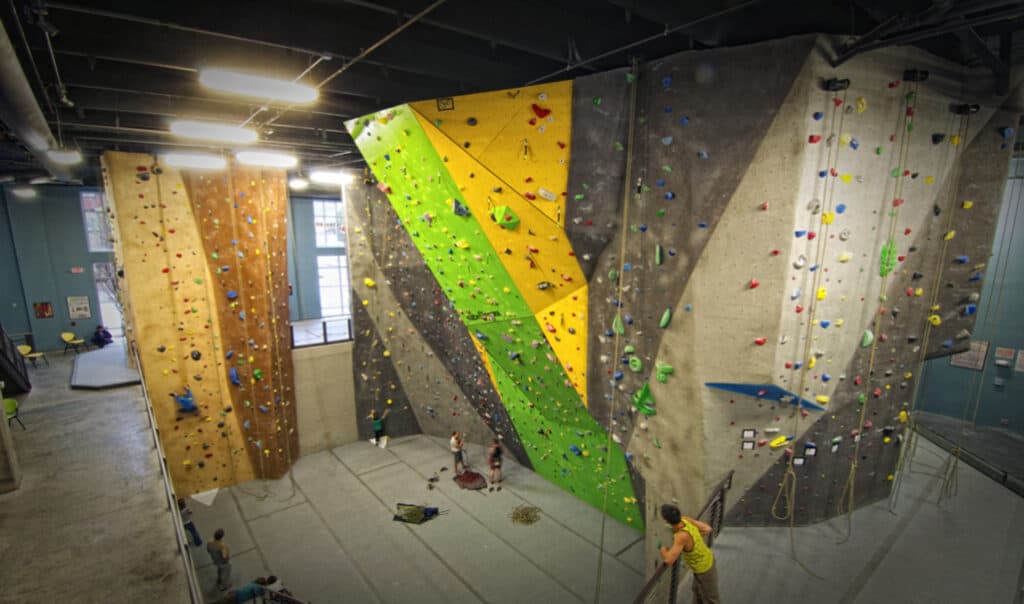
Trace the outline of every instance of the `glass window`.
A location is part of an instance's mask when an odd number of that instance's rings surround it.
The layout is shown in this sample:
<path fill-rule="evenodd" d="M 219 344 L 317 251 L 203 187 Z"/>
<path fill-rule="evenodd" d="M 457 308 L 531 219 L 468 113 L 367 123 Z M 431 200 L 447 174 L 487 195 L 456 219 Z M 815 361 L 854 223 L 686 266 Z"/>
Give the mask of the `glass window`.
<path fill-rule="evenodd" d="M 349 271 L 347 256 L 340 255 L 336 256 L 317 256 L 321 317 L 347 317 L 351 315 L 351 292 Z"/>
<path fill-rule="evenodd" d="M 344 223 L 343 206 L 340 201 L 322 200 L 314 200 L 313 204 L 316 245 L 319 248 L 327 247 L 334 248 L 344 247 Z"/>
<path fill-rule="evenodd" d="M 106 212 L 105 201 L 103 193 L 98 191 L 80 191 L 80 202 L 88 248 L 89 252 L 113 252 L 112 237 L 109 221 Z"/>

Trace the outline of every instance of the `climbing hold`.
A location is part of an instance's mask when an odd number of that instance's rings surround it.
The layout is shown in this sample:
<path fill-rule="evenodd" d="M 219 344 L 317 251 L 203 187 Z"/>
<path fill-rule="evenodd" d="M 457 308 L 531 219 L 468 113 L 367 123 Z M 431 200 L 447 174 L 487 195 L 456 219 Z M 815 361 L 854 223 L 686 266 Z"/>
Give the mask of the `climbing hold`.
<path fill-rule="evenodd" d="M 672 136 L 661 137 L 661 142 L 664 146 L 668 146 L 672 144 L 673 140 Z"/>
<path fill-rule="evenodd" d="M 954 230 L 950 230 L 944 234 L 943 239 L 946 241 L 952 240 L 955 236 L 956 235 L 956 231 Z"/>
<path fill-rule="evenodd" d="M 621 316 L 617 314 L 613 319 L 612 326 L 613 330 L 619 335 L 624 335 L 624 327 L 623 322 Z"/>
<path fill-rule="evenodd" d="M 252 373 L 254 379 L 258 381 L 262 380 L 263 376 L 263 373 L 261 369 L 254 369 Z"/>
<path fill-rule="evenodd" d="M 893 271 L 897 262 L 897 257 L 895 243 L 890 239 L 882 248 L 880 256 L 880 260 L 879 273 L 881 277 L 885 277 Z"/>
<path fill-rule="evenodd" d="M 932 326 L 937 326 L 941 325 L 942 321 L 941 317 L 937 314 L 933 314 L 928 317 L 928 321 L 930 322 Z"/>
<path fill-rule="evenodd" d="M 766 344 L 767 340 L 767 338 L 763 337 L 759 337 L 754 340 L 754 343 L 758 346 L 762 346 Z"/>
<path fill-rule="evenodd" d="M 364 279 L 364 285 L 369 288 L 374 288 L 376 284 L 374 280 L 368 277 Z"/>
<path fill-rule="evenodd" d="M 826 298 L 827 294 L 827 288 L 825 287 L 819 287 L 817 291 L 816 296 L 817 300 L 823 300 Z"/>
<path fill-rule="evenodd" d="M 663 261 L 663 253 L 662 246 L 658 243 L 655 248 L 655 265 L 662 265 Z"/>
<path fill-rule="evenodd" d="M 193 360 L 198 361 L 202 358 L 202 354 L 201 352 L 197 350 L 193 350 L 190 355 Z"/>
<path fill-rule="evenodd" d="M 666 308 L 659 322 L 659 327 L 663 329 L 667 327 L 671 323 L 672 315 L 671 308 Z"/>
<path fill-rule="evenodd" d="M 792 264 L 795 269 L 801 269 L 807 264 L 807 259 L 805 255 L 801 254 Z"/>
<path fill-rule="evenodd" d="M 474 117 L 469 117 L 467 120 L 467 124 L 471 126 L 475 126 L 478 123 L 476 118 Z"/>
<path fill-rule="evenodd" d="M 452 199 L 451 207 L 454 213 L 459 216 L 467 217 L 471 215 L 469 208 L 458 201 L 459 200 Z"/>
<path fill-rule="evenodd" d="M 701 150 L 697 152 L 697 157 L 700 159 L 705 160 L 709 159 L 709 154 L 707 151 Z"/>
<path fill-rule="evenodd" d="M 865 348 L 871 345 L 874 340 L 874 334 L 870 329 L 866 329 L 863 334 L 861 341 L 861 347 Z"/>
<path fill-rule="evenodd" d="M 229 370 L 229 379 L 232 384 L 237 386 L 241 385 L 237 368 L 231 367 Z"/>
<path fill-rule="evenodd" d="M 857 113 L 864 113 L 866 110 L 868 105 L 867 100 L 863 97 L 858 97 L 856 101 L 856 109 Z"/>
<path fill-rule="evenodd" d="M 238 298 L 238 293 L 234 290 L 228 290 L 230 291 L 226 292 L 226 296 L 228 300 L 234 300 Z"/>
<path fill-rule="evenodd" d="M 815 112 L 812 116 L 812 117 L 815 121 L 819 121 L 824 118 L 824 113 L 819 111 L 820 112 Z"/>
<path fill-rule="evenodd" d="M 808 138 L 808 142 L 811 144 L 815 144 L 819 142 L 820 142 L 822 137 L 820 135 L 814 134 L 815 135 L 810 135 Z"/>
<path fill-rule="evenodd" d="M 629 359 L 628 363 L 630 370 L 635 373 L 639 373 L 643 369 L 643 365 L 642 360 L 638 357 L 634 356 Z"/>
<path fill-rule="evenodd" d="M 760 283 L 757 279 L 753 278 L 752 278 L 749 283 L 748 287 L 750 288 L 748 289 L 753 289 L 757 288 L 760 284 Z"/>
<path fill-rule="evenodd" d="M 632 395 L 632 401 L 636 408 L 642 413 L 649 416 L 656 414 L 655 405 L 655 400 L 650 391 L 649 383 L 645 383 L 641 388 Z"/>
<path fill-rule="evenodd" d="M 966 209 L 970 209 L 973 207 L 974 203 L 973 201 L 963 201 L 961 207 L 966 210 Z"/>
<path fill-rule="evenodd" d="M 668 376 L 674 373 L 674 368 L 670 365 L 661 361 L 656 361 L 655 367 L 656 379 L 661 383 L 666 383 Z"/>
<path fill-rule="evenodd" d="M 841 263 L 847 263 L 852 259 L 853 255 L 850 251 L 844 251 L 839 255 L 838 260 Z"/>

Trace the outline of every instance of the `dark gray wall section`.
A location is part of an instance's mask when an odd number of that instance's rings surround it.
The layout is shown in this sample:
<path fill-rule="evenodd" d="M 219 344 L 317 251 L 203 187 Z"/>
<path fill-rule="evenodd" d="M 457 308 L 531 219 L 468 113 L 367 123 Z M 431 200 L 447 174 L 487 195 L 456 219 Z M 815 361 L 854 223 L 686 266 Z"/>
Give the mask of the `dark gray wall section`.
<path fill-rule="evenodd" d="M 503 436 L 505 446 L 522 465 L 532 468 L 522 443 L 507 415 L 465 326 L 463 325 L 396 214 L 383 194 L 371 184 L 359 189 L 350 188 L 347 203 L 351 204 L 350 216 L 360 216 L 360 223 L 351 225 L 349 229 L 360 228 L 369 240 L 374 261 L 387 277 L 387 283 L 377 285 L 390 288 L 402 308 L 393 310 L 405 313 L 427 345 L 455 380 L 464 396 L 491 429 Z M 364 325 L 372 325 L 371 319 L 360 304 L 356 303 L 356 344 L 354 361 L 358 408 L 365 404 L 363 400 L 375 386 L 361 386 L 360 367 L 381 355 L 365 345 Z M 410 400 L 421 422 L 445 421 L 439 414 L 449 413 L 448 409 L 430 407 L 416 399 L 416 392 Z M 406 366 L 406 371 L 413 371 L 412 366 Z"/>
<path fill-rule="evenodd" d="M 625 288 L 621 312 L 633 320 L 622 343 L 634 345 L 646 369 L 637 374 L 615 361 L 602 363 L 601 356 L 615 357 L 609 331 L 617 310 L 618 284 L 609 279 L 610 270 L 620 270 L 622 200 L 613 196 L 611 186 L 587 213 L 584 206 L 572 201 L 573 212 L 597 226 L 603 234 L 592 241 L 603 241 L 607 234 L 605 225 L 611 225 L 612 242 L 606 245 L 590 281 L 589 393 L 591 413 L 602 423 L 608 421 L 610 399 L 609 372 L 621 368 L 625 374 L 618 392 L 616 429 L 625 446 L 632 431 L 629 396 L 650 378 L 661 339 L 659 321 L 666 308 L 675 307 L 704 247 L 760 144 L 761 140 L 803 66 L 816 38 L 803 36 L 772 43 L 706 53 L 683 53 L 643 67 L 638 82 L 639 94 L 625 261 L 633 267 L 619 276 Z M 621 125 L 608 131 L 610 116 L 624 116 L 620 110 L 609 108 L 609 116 L 580 107 L 574 115 L 574 131 L 600 128 L 609 133 L 588 143 L 614 149 L 613 133 L 622 133 Z M 621 72 L 614 78 L 602 76 L 600 82 L 611 89 L 606 96 L 616 103 L 626 103 L 622 89 L 626 76 Z M 664 264 L 655 265 L 655 247 L 662 244 Z M 622 160 L 614 158 L 610 176 L 616 173 Z M 569 198 L 582 191 L 582 175 L 579 187 L 570 189 Z M 636 179 L 642 179 L 640 194 L 636 190 Z M 701 151 L 709 153 L 706 160 L 697 155 Z M 585 87 L 588 77 L 576 81 Z M 574 242 L 587 240 L 576 234 Z"/>
<path fill-rule="evenodd" d="M 89 338 L 101 320 L 92 267 L 93 262 L 113 262 L 113 253 L 92 253 L 88 251 L 79 197 L 81 187 L 59 186 L 36 186 L 38 194 L 35 199 L 21 200 L 7 195 L 7 208 L 21 281 L 24 300 L 27 306 L 25 310 L 4 308 L 4 323 L 9 316 L 17 320 L 17 313 L 27 314 L 36 349 L 47 350 L 64 349 L 59 334 L 63 331 L 72 331 L 80 337 Z M 88 296 L 92 315 L 90 319 L 70 320 L 66 302 L 68 296 Z M 54 318 L 36 319 L 31 305 L 37 302 L 53 303 Z M 9 267 L 4 271 L 10 273 L 9 263 L 13 259 L 5 256 L 0 262 Z M 82 267 L 82 273 L 71 273 L 72 267 Z"/>
<path fill-rule="evenodd" d="M 881 308 L 886 309 L 875 336 L 879 341 L 873 366 L 870 347 L 859 347 L 831 399 L 828 412 L 821 414 L 803 437 L 794 441 L 793 451 L 802 457 L 808 442 L 816 445 L 817 457 L 809 458 L 805 466 L 794 466 L 798 488 L 794 524 L 810 524 L 834 517 L 847 507 L 844 494 L 854 460 L 857 465 L 850 487 L 854 493 L 854 508 L 888 497 L 893 483 L 888 477 L 894 470 L 905 435 L 898 418 L 901 410 L 909 410 L 921 355 L 922 338 L 931 303 L 930 296 L 906 296 L 907 287 L 921 287 L 930 293 L 938 280 L 943 311 L 955 313 L 931 337 L 970 327 L 974 318 L 956 319 L 956 310 L 969 292 L 979 290 L 982 282 L 967 282 L 968 269 L 952 270 L 948 264 L 940 279 L 934 274 L 950 212 L 979 212 L 979 216 L 962 214 L 952 221 L 958 234 L 951 244 L 965 234 L 964 240 L 949 247 L 948 259 L 961 254 L 958 249 L 968 249 L 984 260 L 988 256 L 1009 160 L 1009 149 L 1001 149 L 1002 140 L 995 131 L 994 123 L 1016 123 L 1017 116 L 998 111 L 958 160 L 962 175 L 957 193 L 950 199 L 948 194 L 939 198 L 944 207 L 954 205 L 938 216 L 932 215 L 924 227 L 919 229 L 905 261 L 890 275 Z M 772 505 L 789 463 L 782 454 L 755 486 L 739 497 L 728 514 L 727 523 L 758 526 L 788 524 L 772 517 Z M 974 210 L 960 210 L 961 200 L 974 198 Z M 862 407 L 857 398 L 867 393 L 863 425 L 860 421 Z M 840 437 L 839 451 L 831 453 L 831 440 Z M 785 503 L 780 501 L 777 513 L 786 513 Z M 881 212 L 879 229 L 888 218 Z M 855 441 L 855 431 L 861 440 L 858 450 Z M 926 276 L 914 280 L 916 271 Z"/>

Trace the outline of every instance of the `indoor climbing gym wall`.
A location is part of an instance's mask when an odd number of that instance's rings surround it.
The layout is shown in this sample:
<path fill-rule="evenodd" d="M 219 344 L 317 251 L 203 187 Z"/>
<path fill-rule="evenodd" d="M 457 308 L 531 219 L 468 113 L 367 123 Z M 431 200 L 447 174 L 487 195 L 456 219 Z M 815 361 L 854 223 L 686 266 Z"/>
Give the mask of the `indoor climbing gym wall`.
<path fill-rule="evenodd" d="M 588 286 L 564 229 L 573 103 L 572 83 L 562 83 L 435 100 L 397 107 L 351 121 L 348 126 L 367 161 L 379 195 L 364 190 L 365 201 L 351 204 L 353 250 L 371 255 L 384 281 L 374 278 L 357 257 L 353 261 L 353 280 L 369 311 L 378 334 L 387 321 L 406 314 L 416 326 L 420 359 L 442 356 L 463 395 L 427 408 L 413 400 L 410 406 L 424 429 L 438 416 L 459 415 L 472 408 L 493 431 L 502 435 L 512 450 L 540 474 L 625 523 L 642 526 L 624 454 L 587 410 Z M 386 286 L 389 297 L 405 301 L 388 308 L 372 302 Z M 367 239 L 371 251 L 361 252 L 357 242 Z M 358 232 L 377 222 L 372 235 Z M 363 361 L 356 358 L 357 383 Z"/>
<path fill-rule="evenodd" d="M 426 101 L 385 110 L 347 124 L 371 170 L 348 209 L 361 259 L 353 261 L 354 281 L 373 324 L 366 364 L 394 348 L 386 343 L 404 327 L 417 367 L 396 363 L 394 372 L 404 384 L 436 359 L 445 369 L 429 378 L 453 386 L 449 399 L 408 403 L 423 430 L 444 415 L 461 416 L 473 407 L 486 424 L 519 444 L 535 470 L 622 521 L 648 528 L 650 557 L 662 535 L 656 509 L 669 500 L 696 514 L 714 485 L 734 470 L 729 523 L 753 525 L 818 522 L 888 495 L 894 484 L 921 361 L 966 349 L 969 343 L 1018 116 L 1001 108 L 1005 99 L 963 91 L 993 89 L 983 76 L 905 47 L 865 53 L 834 69 L 829 61 L 832 39 L 804 36 L 746 47 L 686 53 L 566 82 Z M 384 372 L 375 392 L 389 388 Z"/>
<path fill-rule="evenodd" d="M 123 274 L 126 316 L 154 413 L 177 494 L 188 495 L 261 477 L 277 477 L 286 472 L 297 452 L 287 319 L 287 279 L 285 269 L 285 193 L 283 172 L 230 168 L 226 171 L 189 174 L 162 165 L 151 155 L 107 152 L 102 158 L 105 186 L 117 235 L 115 246 L 118 265 Z"/>

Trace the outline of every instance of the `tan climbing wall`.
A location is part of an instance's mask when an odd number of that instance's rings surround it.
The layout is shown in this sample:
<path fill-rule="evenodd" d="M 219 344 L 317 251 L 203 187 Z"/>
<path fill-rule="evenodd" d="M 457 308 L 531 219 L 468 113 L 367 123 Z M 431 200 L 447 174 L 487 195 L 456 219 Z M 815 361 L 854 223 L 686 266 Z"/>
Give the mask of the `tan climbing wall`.
<path fill-rule="evenodd" d="M 282 476 L 298 456 L 298 437 L 294 400 L 294 384 L 288 320 L 288 288 L 286 259 L 287 207 L 286 175 L 284 171 L 246 167 L 230 164 L 226 173 L 193 172 L 186 176 L 185 185 L 210 271 L 213 275 L 214 305 L 220 320 L 222 350 L 217 353 L 229 376 L 231 404 L 236 411 L 257 476 L 271 479 Z"/>

